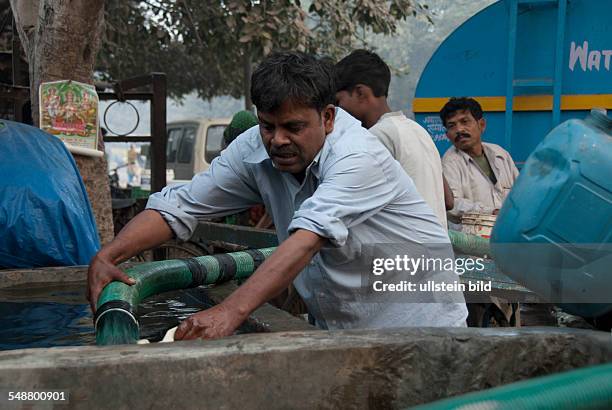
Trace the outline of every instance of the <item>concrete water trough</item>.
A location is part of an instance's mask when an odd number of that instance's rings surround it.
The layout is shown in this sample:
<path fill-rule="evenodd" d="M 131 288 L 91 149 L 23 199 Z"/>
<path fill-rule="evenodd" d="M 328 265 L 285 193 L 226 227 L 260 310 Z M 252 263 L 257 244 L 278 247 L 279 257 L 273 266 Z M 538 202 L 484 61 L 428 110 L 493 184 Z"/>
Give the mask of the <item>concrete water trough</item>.
<path fill-rule="evenodd" d="M 267 305 L 256 311 L 250 320 L 253 333 L 238 335 L 215 341 L 195 341 L 160 344 L 97 347 L 82 346 L 19 349 L 0 352 L 0 389 L 5 396 L 7 391 L 65 391 L 68 402 L 34 403 L 37 408 L 213 408 L 217 409 L 304 408 L 401 408 L 534 377 L 612 361 L 612 339 L 609 333 L 560 328 L 438 329 L 430 328 L 414 329 L 319 331 L 300 319 Z M 84 284 L 85 267 L 17 271 L 0 271 L 0 298 L 4 301 L 13 291 L 26 288 Z M 230 292 L 233 285 L 224 285 L 211 292 L 211 298 L 218 302 Z M 3 400 L 2 408 L 31 408 L 32 403 Z M 84 299 L 72 303 L 86 303 Z"/>
<path fill-rule="evenodd" d="M 93 318 L 85 296 L 87 268 L 86 266 L 17 270 L 0 270 L 0 311 L 18 320 L 22 309 L 10 309 L 17 305 L 30 305 L 39 304 L 34 315 L 27 316 L 30 320 L 38 319 L 42 321 L 49 318 L 44 315 L 43 308 L 49 308 L 56 315 L 68 314 L 72 317 L 59 320 L 56 326 L 65 326 L 69 329 L 60 332 L 67 344 L 94 344 L 93 331 Z M 153 317 L 163 315 L 162 320 L 153 320 L 156 329 L 165 324 L 163 319 L 177 312 L 176 316 L 184 316 L 220 302 L 236 288 L 235 282 L 227 282 L 218 286 L 168 292 L 149 299 L 139 307 L 139 314 Z M 241 333 L 310 330 L 316 329 L 303 320 L 266 303 L 253 313 L 242 328 Z M 166 306 L 164 301 L 178 299 L 189 304 L 183 311 Z M 32 336 L 39 339 L 38 346 L 46 344 L 41 339 L 46 335 L 54 341 L 53 332 L 45 333 L 43 329 Z M 166 321 L 168 329 L 178 323 L 178 318 L 171 318 Z M 149 338 L 152 329 L 142 329 L 141 336 Z M 70 337 L 70 327 L 74 327 L 79 337 Z M 0 340 L 0 349 L 7 348 L 7 340 Z M 56 309 L 56 305 L 67 305 L 66 310 Z M 91 337 L 84 337 L 83 332 L 91 331 Z M 123 269 L 132 265 L 124 263 Z M 23 325 L 25 332 L 29 331 L 27 326 Z M 149 325 L 152 320 L 143 320 Z M 154 303 L 148 303 L 152 298 Z"/>

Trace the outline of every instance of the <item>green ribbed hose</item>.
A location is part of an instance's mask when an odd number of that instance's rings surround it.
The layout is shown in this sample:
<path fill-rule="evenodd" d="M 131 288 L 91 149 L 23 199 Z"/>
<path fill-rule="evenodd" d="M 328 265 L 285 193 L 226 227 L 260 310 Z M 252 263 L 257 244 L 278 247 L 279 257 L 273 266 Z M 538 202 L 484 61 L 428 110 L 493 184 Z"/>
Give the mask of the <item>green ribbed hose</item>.
<path fill-rule="evenodd" d="M 139 264 L 125 271 L 127 275 L 135 279 L 136 283 L 131 286 L 115 281 L 107 285 L 102 292 L 98 300 L 95 320 L 96 336 L 96 344 L 101 345 L 130 344 L 136 343 L 139 337 L 139 330 L 135 312 L 140 302 L 150 296 L 173 290 L 220 283 L 227 281 L 244 279 L 250 276 L 263 261 L 271 255 L 276 248 L 268 248 L 223 254 L 204 256 L 181 260 L 170 260 Z"/>
<path fill-rule="evenodd" d="M 439 410 L 458 409 L 481 410 L 559 410 L 590 409 L 612 409 L 612 364 L 605 364 L 549 376 L 536 378 L 499 387 L 415 407 L 414 410 Z"/>
<path fill-rule="evenodd" d="M 173 290 L 219 283 L 234 279 L 244 279 L 251 275 L 256 269 L 276 248 L 272 248 L 198 257 L 189 259 L 162 261 L 140 264 L 126 270 L 126 274 L 136 280 L 135 285 L 129 286 L 121 282 L 113 282 L 105 287 L 98 300 L 95 322 L 97 345 L 107 345 L 136 343 L 139 336 L 138 322 L 135 312 L 140 302 L 150 296 Z M 483 238 L 450 230 L 449 237 L 456 252 L 476 256 L 490 255 L 489 242 Z"/>
<path fill-rule="evenodd" d="M 449 235 L 454 251 L 457 253 L 474 256 L 491 258 L 491 250 L 489 240 L 479 236 L 467 234 L 457 231 L 449 230 Z"/>

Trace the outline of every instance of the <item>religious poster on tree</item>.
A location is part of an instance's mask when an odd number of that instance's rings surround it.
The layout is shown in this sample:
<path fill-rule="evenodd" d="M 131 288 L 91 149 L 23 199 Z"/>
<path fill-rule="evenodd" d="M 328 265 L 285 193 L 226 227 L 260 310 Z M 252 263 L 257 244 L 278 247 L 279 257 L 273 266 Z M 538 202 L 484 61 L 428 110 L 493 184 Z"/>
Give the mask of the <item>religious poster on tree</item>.
<path fill-rule="evenodd" d="M 39 92 L 40 124 L 41 129 L 60 138 L 72 153 L 100 156 L 102 152 L 97 150 L 98 140 L 98 111 L 99 101 L 95 88 L 91 85 L 69 80 L 41 83 Z"/>

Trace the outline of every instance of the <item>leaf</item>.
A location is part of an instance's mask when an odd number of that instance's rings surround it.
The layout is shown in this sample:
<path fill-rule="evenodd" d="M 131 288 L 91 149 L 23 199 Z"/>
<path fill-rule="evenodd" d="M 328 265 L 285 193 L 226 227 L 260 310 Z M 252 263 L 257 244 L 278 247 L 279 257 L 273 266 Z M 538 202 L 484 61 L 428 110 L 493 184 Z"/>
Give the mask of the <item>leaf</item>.
<path fill-rule="evenodd" d="M 402 0 L 311 0 L 307 2 L 299 0 L 255 0 L 188 1 L 191 16 L 185 14 L 183 3 L 176 0 L 106 0 L 106 31 L 96 67 L 101 73 L 117 79 L 126 78 L 155 70 L 166 71 L 169 94 L 175 96 L 195 90 L 205 98 L 226 94 L 238 96 L 242 93 L 242 70 L 243 52 L 247 44 L 252 51 L 254 65 L 274 49 L 296 49 L 338 57 L 346 55 L 355 46 L 366 44 L 365 33 L 378 32 L 392 34 L 398 31 L 396 23 L 417 9 L 417 15 L 429 19 L 427 8 L 419 8 L 420 1 Z"/>

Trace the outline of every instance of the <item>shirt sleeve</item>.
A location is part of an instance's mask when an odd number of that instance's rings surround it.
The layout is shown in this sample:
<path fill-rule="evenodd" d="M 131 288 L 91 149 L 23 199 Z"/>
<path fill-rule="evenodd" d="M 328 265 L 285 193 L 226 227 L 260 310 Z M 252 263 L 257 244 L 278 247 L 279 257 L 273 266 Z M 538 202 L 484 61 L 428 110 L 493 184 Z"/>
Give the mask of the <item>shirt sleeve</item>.
<path fill-rule="evenodd" d="M 342 246 L 346 243 L 349 228 L 364 221 L 390 203 L 397 193 L 398 182 L 389 180 L 383 172 L 383 167 L 377 160 L 375 156 L 368 153 L 355 153 L 340 159 L 329 168 L 322 177 L 319 185 L 313 195 L 304 201 L 294 215 L 288 230 L 291 233 L 298 229 L 308 230 L 328 239 L 335 246 Z"/>
<path fill-rule="evenodd" d="M 392 135 L 385 129 L 381 126 L 376 126 L 369 129 L 372 134 L 376 136 L 379 141 L 384 145 L 391 154 L 394 159 L 397 159 L 397 150 L 395 145 L 395 141 Z"/>
<path fill-rule="evenodd" d="M 493 212 L 493 209 L 485 207 L 464 197 L 462 188 L 461 173 L 452 161 L 443 161 L 442 160 L 443 173 L 454 196 L 454 207 L 446 213 L 455 221 L 460 221 L 462 216 L 466 213 L 478 213 L 489 214 Z"/>
<path fill-rule="evenodd" d="M 239 144 L 232 144 L 212 162 L 208 170 L 194 176 L 191 182 L 183 185 L 166 187 L 160 192 L 151 195 L 147 204 L 147 209 L 159 211 L 179 239 L 188 240 L 193 234 L 199 220 L 214 218 L 236 213 L 262 202 L 254 181 L 241 156 Z"/>
<path fill-rule="evenodd" d="M 510 165 L 512 178 L 512 182 L 514 183 L 518 177 L 519 176 L 519 172 L 512 158 L 509 153 L 507 153 L 508 161 Z"/>

